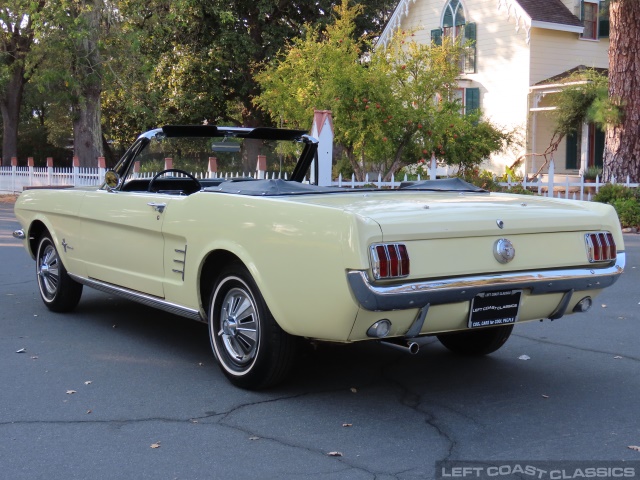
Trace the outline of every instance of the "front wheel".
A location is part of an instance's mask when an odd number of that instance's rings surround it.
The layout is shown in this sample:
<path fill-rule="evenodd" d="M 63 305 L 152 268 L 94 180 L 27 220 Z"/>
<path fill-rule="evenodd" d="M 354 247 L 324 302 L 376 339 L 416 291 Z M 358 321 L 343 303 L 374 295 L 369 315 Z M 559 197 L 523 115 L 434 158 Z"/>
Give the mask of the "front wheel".
<path fill-rule="evenodd" d="M 38 246 L 36 258 L 36 271 L 38 284 L 41 297 L 46 306 L 51 310 L 55 312 L 67 312 L 73 310 L 77 305 L 81 297 L 83 286 L 72 279 L 68 274 L 66 269 L 63 265 L 54 243 L 48 234 L 41 238 Z"/>
<path fill-rule="evenodd" d="M 219 277 L 214 286 L 209 308 L 209 331 L 212 348 L 222 370 L 226 377 L 236 386 L 248 389 L 258 389 L 272 386 L 284 379 L 290 371 L 295 353 L 295 339 L 281 329 L 272 316 L 255 282 L 245 267 L 239 264 L 234 264 L 225 270 Z"/>
<path fill-rule="evenodd" d="M 513 328 L 513 324 L 475 330 L 470 330 L 437 335 L 438 340 L 448 349 L 453 352 L 461 355 L 478 356 L 493 353 L 503 346 L 509 337 Z"/>

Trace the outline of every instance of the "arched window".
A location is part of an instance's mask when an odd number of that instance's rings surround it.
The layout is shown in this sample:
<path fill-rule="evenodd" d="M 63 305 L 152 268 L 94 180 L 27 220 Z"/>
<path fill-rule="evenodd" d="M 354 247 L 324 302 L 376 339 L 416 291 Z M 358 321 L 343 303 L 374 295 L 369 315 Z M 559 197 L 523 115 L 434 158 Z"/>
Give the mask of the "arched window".
<path fill-rule="evenodd" d="M 445 7 L 442 24 L 443 35 L 448 36 L 455 40 L 463 33 L 465 22 L 466 24 L 463 7 L 459 0 L 450 0 Z"/>
<path fill-rule="evenodd" d="M 432 44 L 441 45 L 443 36 L 449 38 L 453 41 L 461 41 L 465 46 L 465 50 L 460 60 L 460 71 L 463 73 L 476 73 L 476 24 L 467 22 L 464 8 L 460 0 L 449 0 L 445 5 L 442 17 L 442 23 L 440 28 L 431 31 Z"/>

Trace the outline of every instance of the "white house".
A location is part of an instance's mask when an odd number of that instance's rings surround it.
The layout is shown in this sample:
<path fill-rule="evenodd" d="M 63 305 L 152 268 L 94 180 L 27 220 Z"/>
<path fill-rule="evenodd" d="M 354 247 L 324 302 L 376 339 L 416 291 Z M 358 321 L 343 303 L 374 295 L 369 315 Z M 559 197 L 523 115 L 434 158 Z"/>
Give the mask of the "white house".
<path fill-rule="evenodd" d="M 525 143 L 521 152 L 512 152 L 491 158 L 488 167 L 501 174 L 506 166 L 513 164 L 518 156 L 525 154 L 524 172 L 536 172 L 545 161 L 539 156 L 548 147 L 553 131 L 549 96 L 563 88 L 563 81 L 573 70 L 585 68 L 608 69 L 608 0 L 400 0 L 378 43 L 386 44 L 397 29 L 414 31 L 417 42 L 439 42 L 443 36 L 462 36 L 474 44 L 461 63 L 461 71 L 458 79 L 459 95 L 467 108 L 480 107 L 484 115 L 498 125 L 517 129 Z M 563 140 L 553 157 L 557 172 L 578 173 L 590 166 L 602 165 L 603 134 L 591 126 L 584 125 L 580 134 Z"/>

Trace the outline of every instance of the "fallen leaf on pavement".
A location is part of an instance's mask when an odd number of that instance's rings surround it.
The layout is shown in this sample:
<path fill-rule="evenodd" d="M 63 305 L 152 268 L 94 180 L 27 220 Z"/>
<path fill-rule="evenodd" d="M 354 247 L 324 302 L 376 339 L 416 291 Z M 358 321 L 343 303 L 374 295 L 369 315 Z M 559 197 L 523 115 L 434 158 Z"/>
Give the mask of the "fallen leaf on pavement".
<path fill-rule="evenodd" d="M 527 355 L 522 355 L 519 357 L 517 357 L 521 360 L 528 360 L 531 358 Z"/>
<path fill-rule="evenodd" d="M 258 440 L 261 438 L 257 436 L 251 436 L 250 435 L 249 440 L 253 441 Z"/>
<path fill-rule="evenodd" d="M 18 350 L 17 349 L 16 353 L 25 353 L 26 351 L 26 349 L 24 348 L 22 348 Z"/>
<path fill-rule="evenodd" d="M 628 446 L 628 448 L 636 451 L 640 452 L 640 446 Z"/>
<path fill-rule="evenodd" d="M 621 359 L 624 357 L 620 356 L 614 356 L 614 359 Z"/>
<path fill-rule="evenodd" d="M 150 447 L 150 448 L 155 449 L 160 448 L 160 442 L 155 442 L 157 443 L 153 443 Z"/>
<path fill-rule="evenodd" d="M 327 455 L 330 456 L 338 457 L 342 457 L 344 455 L 340 452 L 334 451 L 330 452 L 328 452 Z"/>
<path fill-rule="evenodd" d="M 70 394 L 69 395 L 77 393 L 75 390 L 68 390 L 67 389 L 66 394 Z"/>
<path fill-rule="evenodd" d="M 549 397 L 548 395 L 542 394 L 542 397 L 546 399 L 550 398 Z"/>
<path fill-rule="evenodd" d="M 350 390 L 352 393 L 357 393 L 357 389 L 355 387 L 351 387 Z"/>
<path fill-rule="evenodd" d="M 89 385 L 93 382 L 91 381 L 85 381 L 84 383 L 85 385 Z"/>
<path fill-rule="evenodd" d="M 350 423 L 344 423 L 343 422 L 342 427 L 350 427 L 354 424 Z"/>

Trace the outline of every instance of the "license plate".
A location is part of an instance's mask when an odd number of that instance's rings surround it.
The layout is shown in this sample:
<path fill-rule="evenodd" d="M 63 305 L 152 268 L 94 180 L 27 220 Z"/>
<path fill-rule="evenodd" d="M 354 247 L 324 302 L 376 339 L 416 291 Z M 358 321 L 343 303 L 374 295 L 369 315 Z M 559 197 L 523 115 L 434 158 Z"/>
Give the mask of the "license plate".
<path fill-rule="evenodd" d="M 468 325 L 469 328 L 473 328 L 512 324 L 517 321 L 522 291 L 520 290 L 512 290 L 510 291 L 487 292 L 478 294 L 472 299 Z"/>

